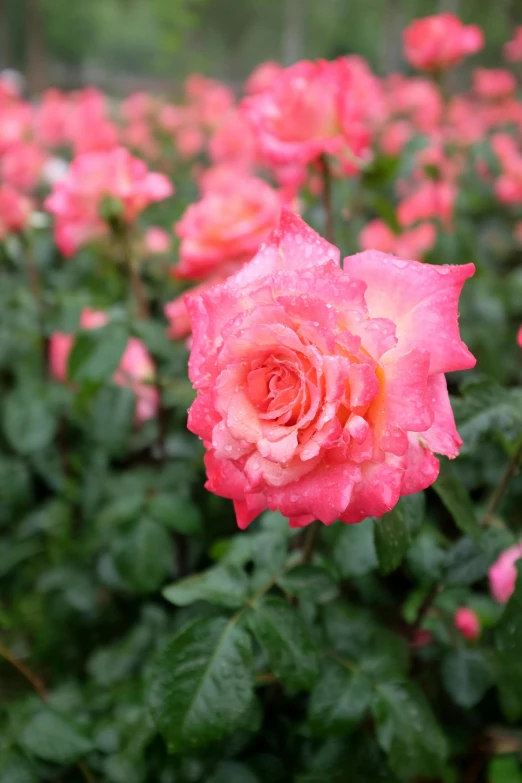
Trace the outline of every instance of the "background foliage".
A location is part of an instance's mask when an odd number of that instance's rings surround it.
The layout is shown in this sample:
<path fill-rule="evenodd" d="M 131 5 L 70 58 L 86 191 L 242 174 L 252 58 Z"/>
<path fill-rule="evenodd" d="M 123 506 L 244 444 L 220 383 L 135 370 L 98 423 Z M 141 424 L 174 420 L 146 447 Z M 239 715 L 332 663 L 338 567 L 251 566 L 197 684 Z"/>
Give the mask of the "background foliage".
<path fill-rule="evenodd" d="M 448 378 L 464 450 L 455 462 L 444 461 L 435 487 L 405 499 L 383 519 L 322 528 L 313 544 L 276 513 L 266 513 L 242 533 L 237 530 L 230 503 L 205 492 L 201 444 L 186 431 L 186 411 L 194 396 L 187 378 L 187 347 L 167 338 L 163 307 L 180 289 L 167 273 L 171 259 L 147 260 L 143 266 L 150 319 L 137 318 L 128 272 L 103 246 L 85 248 L 65 262 L 56 248 L 48 219 L 0 244 L 0 783 L 99 781 L 105 783 L 352 783 L 415 781 L 518 783 L 522 780 L 522 578 L 505 608 L 490 598 L 486 574 L 500 553 L 521 538 L 522 475 L 515 473 L 498 503 L 491 503 L 507 467 L 517 468 L 522 427 L 522 363 L 515 337 L 522 318 L 522 249 L 513 229 L 522 216 L 521 208 L 501 206 L 475 164 L 480 159 L 499 169 L 488 138 L 471 146 L 451 226 L 441 227 L 427 263 L 477 263 L 476 277 L 465 287 L 460 311 L 463 337 L 478 360 L 476 371 Z M 379 155 L 358 177 L 334 182 L 335 237 L 343 256 L 358 251 L 360 231 L 370 218 L 380 217 L 395 227 L 396 185 L 410 172 L 414 153 L 426 141 L 417 136 L 394 159 Z M 79 5 L 77 14 L 62 2 L 44 6 L 51 41 L 62 59 L 81 63 L 82 51 L 70 46 L 72 24 L 87 53 L 110 49 L 118 33 L 107 24 L 127 11 L 108 4 Z M 158 417 L 135 427 L 133 392 L 111 383 L 129 335 L 142 339 L 157 364 Z M 112 320 L 96 332 L 79 332 L 69 362 L 70 385 L 56 382 L 48 369 L 48 340 L 55 331 L 74 332 L 84 306 L 107 310 Z M 169 228 L 197 196 L 191 168 L 172 148 L 166 169 L 174 172 L 176 196 L 147 210 L 137 230 L 153 225 Z M 264 48 L 275 5 L 250 1 L 226 29 L 226 48 L 255 34 Z M 218 25 L 219 11 L 202 3 L 168 6 L 179 15 L 161 26 L 173 52 L 189 28 Z M 317 42 L 310 45 L 309 56 L 342 46 L 334 1 L 307 8 L 307 30 L 317 27 Z M 454 626 L 454 612 L 463 605 L 475 610 L 483 627 L 479 640 L 467 641 Z M 303 217 L 322 232 L 325 217 L 317 199 L 307 190 L 302 193 Z M 146 61 L 157 32 L 143 24 L 134 62 Z M 129 28 L 121 32 L 121 63 L 144 10 L 131 7 Z M 378 10 L 365 3 L 364 30 Z M 321 29 L 330 31 L 328 48 L 318 43 Z M 251 22 L 263 9 L 264 31 Z M 169 10 L 157 0 L 157 21 Z M 208 164 L 204 153 L 193 163 Z"/>

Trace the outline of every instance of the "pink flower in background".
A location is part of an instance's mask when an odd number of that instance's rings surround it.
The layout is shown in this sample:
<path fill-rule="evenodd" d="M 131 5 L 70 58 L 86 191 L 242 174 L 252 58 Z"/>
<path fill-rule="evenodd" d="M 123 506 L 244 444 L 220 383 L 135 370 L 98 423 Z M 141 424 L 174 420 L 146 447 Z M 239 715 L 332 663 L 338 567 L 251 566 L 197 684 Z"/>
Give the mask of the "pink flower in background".
<path fill-rule="evenodd" d="M 71 114 L 68 123 L 68 137 L 76 154 L 98 151 L 107 151 L 113 149 L 118 143 L 118 132 L 116 127 L 107 117 L 108 110 L 106 98 L 100 91 L 93 87 L 88 87 L 75 94 L 73 97 Z"/>
<path fill-rule="evenodd" d="M 4 153 L 12 145 L 25 141 L 30 135 L 32 123 L 32 110 L 30 106 L 20 101 L 2 107 L 0 111 L 0 153 Z"/>
<path fill-rule="evenodd" d="M 475 266 L 429 266 L 370 251 L 346 258 L 341 271 L 338 250 L 316 234 L 298 217 L 285 209 L 279 226 L 253 260 L 223 284 L 186 299 L 194 334 L 188 373 L 199 394 L 189 413 L 189 428 L 202 438 L 206 447 L 207 489 L 234 501 L 239 527 L 245 527 L 264 509 L 280 510 L 297 527 L 318 519 L 327 525 L 337 519 L 350 523 L 389 512 L 401 495 L 423 490 L 437 478 L 439 466 L 433 451 L 455 458 L 461 444 L 451 411 L 444 372 L 473 367 L 475 360 L 459 337 L 457 314 L 458 297 L 465 280 L 473 274 Z"/>
<path fill-rule="evenodd" d="M 0 174 L 4 182 L 19 190 L 26 192 L 34 190 L 39 183 L 43 172 L 46 160 L 46 155 L 36 144 L 27 142 L 18 142 L 7 149 L 2 156 L 0 162 Z"/>
<path fill-rule="evenodd" d="M 229 276 L 225 273 L 216 273 L 203 282 L 189 289 L 175 299 L 164 306 L 164 312 L 169 322 L 169 326 L 166 334 L 173 339 L 181 339 L 191 334 L 191 325 L 186 303 L 186 299 L 187 295 L 198 295 L 218 284 L 222 283 Z"/>
<path fill-rule="evenodd" d="M 282 71 L 284 70 L 282 65 L 274 61 L 266 61 L 257 66 L 252 72 L 248 78 L 245 85 L 245 92 L 250 95 L 259 93 L 264 91 L 270 89 Z"/>
<path fill-rule="evenodd" d="M 517 342 L 520 347 L 522 347 L 522 326 L 521 326 L 518 331 L 517 336 Z"/>
<path fill-rule="evenodd" d="M 233 180 L 214 190 L 206 191 L 201 200 L 189 206 L 175 228 L 181 240 L 180 253 L 180 263 L 176 270 L 179 277 L 195 279 L 201 279 L 225 266 L 231 271 L 252 257 L 277 223 L 281 208 L 281 201 L 277 192 L 262 180 L 252 177 L 241 177 Z"/>
<path fill-rule="evenodd" d="M 397 120 L 387 124 L 382 130 L 379 141 L 382 152 L 389 157 L 398 156 L 403 150 L 405 146 L 414 135 L 415 131 L 411 123 L 406 120 Z"/>
<path fill-rule="evenodd" d="M 491 595 L 500 603 L 507 603 L 509 599 L 514 591 L 517 577 L 517 573 L 516 562 L 522 558 L 522 544 L 517 544 L 504 551 L 489 570 L 489 580 Z"/>
<path fill-rule="evenodd" d="M 163 174 L 150 172 L 144 162 L 134 157 L 125 148 L 115 148 L 107 152 L 87 153 L 76 157 L 72 162 L 66 175 L 55 183 L 52 194 L 45 200 L 45 207 L 55 218 L 55 231 L 57 244 L 64 255 L 69 256 L 85 243 L 104 235 L 107 231 L 107 225 L 100 215 L 103 200 L 109 197 L 118 200 L 121 210 L 121 217 L 125 222 L 132 223 L 144 209 L 152 203 L 169 197 L 173 192 L 173 186 Z"/>
<path fill-rule="evenodd" d="M 258 157 L 257 141 L 253 129 L 241 113 L 234 111 L 223 121 L 210 140 L 209 145 L 209 152 L 211 159 L 217 163 L 223 163 L 230 162 L 237 166 L 243 165 L 246 171 L 252 168 Z"/>
<path fill-rule="evenodd" d="M 473 73 L 473 88 L 476 94 L 481 98 L 487 100 L 497 100 L 504 99 L 515 93 L 517 86 L 516 80 L 511 72 L 501 69 L 491 69 L 477 68 Z"/>
<path fill-rule="evenodd" d="M 398 205 L 397 214 L 400 226 L 411 226 L 417 222 L 437 218 L 447 226 L 451 223 L 453 216 L 454 204 L 457 193 L 457 188 L 449 182 L 438 182 L 427 180 L 410 195 L 403 199 Z"/>
<path fill-rule="evenodd" d="M 35 134 L 39 143 L 46 147 L 55 147 L 69 143 L 69 123 L 72 111 L 71 99 L 58 89 L 49 89 L 44 92 L 35 114 Z"/>
<path fill-rule="evenodd" d="M 153 384 L 155 376 L 155 365 L 144 345 L 138 338 L 130 337 L 113 380 L 118 385 L 132 390 L 136 397 L 136 423 L 141 424 L 156 415 L 159 402 L 158 393 Z M 49 363 L 52 375 L 61 382 L 67 382 L 67 366 L 70 352 L 74 344 L 74 335 L 56 331 L 50 338 L 49 349 Z M 80 318 L 80 329 L 87 330 L 100 328 L 108 323 L 108 316 L 103 312 L 85 308 L 82 312 Z"/>
<path fill-rule="evenodd" d="M 163 229 L 159 227 L 153 226 L 147 229 L 144 235 L 144 242 L 146 251 L 151 254 L 165 254 L 170 250 L 172 242 L 172 237 Z"/>
<path fill-rule="evenodd" d="M 415 20 L 404 30 L 403 36 L 405 57 L 417 69 L 435 71 L 449 68 L 458 64 L 468 56 L 477 53 L 484 45 L 484 37 L 480 28 L 476 25 L 464 25 L 453 13 L 444 13 Z"/>
<path fill-rule="evenodd" d="M 434 225 L 430 223 L 423 223 L 400 234 L 395 234 L 383 220 L 375 219 L 366 225 L 360 234 L 359 241 L 362 250 L 377 250 L 387 253 L 392 253 L 400 257 L 409 258 L 419 261 L 435 245 L 437 233 Z"/>
<path fill-rule="evenodd" d="M 28 223 L 32 209 L 32 204 L 30 200 L 8 185 L 4 185 L 0 187 L 0 240 L 2 240 L 10 233 L 17 233 L 24 230 Z"/>
<path fill-rule="evenodd" d="M 481 630 L 480 621 L 476 613 L 471 609 L 467 607 L 461 607 L 455 612 L 454 621 L 455 627 L 465 638 L 471 641 L 475 641 L 479 637 Z"/>
<path fill-rule="evenodd" d="M 515 29 L 515 37 L 504 45 L 504 55 L 507 60 L 511 62 L 518 62 L 522 61 L 522 26 L 520 26 Z"/>
<path fill-rule="evenodd" d="M 361 157 L 367 153 L 370 135 L 363 121 L 364 109 L 356 90 L 352 65 L 345 57 L 334 61 L 302 61 L 282 71 L 269 89 L 243 99 L 243 110 L 256 133 L 261 153 L 270 164 L 304 164 L 317 159 L 325 152 L 336 156 L 348 149 L 352 156 Z"/>

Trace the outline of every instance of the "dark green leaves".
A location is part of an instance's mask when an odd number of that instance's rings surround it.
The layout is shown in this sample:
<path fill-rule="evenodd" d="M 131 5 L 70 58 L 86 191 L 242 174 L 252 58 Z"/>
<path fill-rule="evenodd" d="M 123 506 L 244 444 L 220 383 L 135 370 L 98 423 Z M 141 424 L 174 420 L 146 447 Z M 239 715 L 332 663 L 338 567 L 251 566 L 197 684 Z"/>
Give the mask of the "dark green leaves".
<path fill-rule="evenodd" d="M 441 459 L 440 474 L 433 487 L 452 516 L 460 530 L 471 538 L 476 541 L 480 538 L 480 532 L 473 504 L 464 486 L 452 475 L 450 464 Z"/>
<path fill-rule="evenodd" d="M 499 672 L 500 676 L 499 685 L 501 702 L 506 716 L 509 720 L 519 720 L 522 716 L 522 576 L 522 566 L 519 560 L 518 569 L 518 575 L 515 590 L 508 603 L 495 634 L 495 641 L 499 662 Z"/>
<path fill-rule="evenodd" d="M 283 599 L 268 597 L 256 602 L 248 617 L 249 626 L 266 655 L 270 669 L 286 687 L 292 690 L 309 689 L 313 684 L 318 672 L 318 655 L 317 650 L 303 619 L 296 609 L 290 606 Z"/>
<path fill-rule="evenodd" d="M 148 593 L 157 590 L 165 581 L 171 571 L 173 554 L 169 534 L 165 529 L 149 518 L 145 518 L 138 522 L 132 531 L 118 542 L 115 559 L 118 570 L 123 578 L 135 590 L 140 593 Z"/>
<path fill-rule="evenodd" d="M 290 595 L 308 601 L 315 603 L 322 603 L 327 602 L 335 598 L 338 593 L 338 589 L 335 582 L 328 572 L 322 567 L 310 564 L 301 564 L 284 573 L 278 580 L 278 585 L 286 592 Z"/>
<path fill-rule="evenodd" d="M 103 327 L 80 332 L 77 336 L 72 349 L 69 355 L 67 373 L 69 380 L 77 382 L 89 381 L 94 382 L 102 382 L 111 378 L 119 363 L 125 349 L 128 338 L 127 330 L 119 323 L 110 323 Z"/>
<path fill-rule="evenodd" d="M 346 578 L 361 576 L 377 568 L 378 563 L 374 540 L 374 519 L 368 518 L 361 523 L 352 525 L 344 524 L 338 524 L 327 531 L 332 542 L 333 561 L 337 568 L 341 577 Z"/>
<path fill-rule="evenodd" d="M 459 432 L 463 442 L 462 453 L 472 453 L 488 434 L 500 434 L 508 440 L 512 440 L 518 437 L 522 428 L 522 392 L 519 388 L 505 389 L 491 379 L 481 379 L 467 385 L 464 392 L 464 398 L 453 400 Z"/>
<path fill-rule="evenodd" d="M 388 756 L 388 762 L 393 772 L 402 779 L 408 781 L 415 777 L 438 778 L 448 752 L 447 742 L 425 698 L 419 689 L 413 685 L 384 684 L 379 686 L 372 707 L 379 743 Z"/>
<path fill-rule="evenodd" d="M 39 783 L 39 776 L 35 766 L 18 752 L 9 750 L 0 753 L 0 783 Z"/>
<path fill-rule="evenodd" d="M 310 697 L 309 708 L 309 721 L 314 733 L 328 736 L 343 735 L 354 729 L 361 720 L 372 702 L 373 694 L 373 686 L 367 675 L 355 666 L 335 660 L 327 660 L 322 672 Z"/>
<path fill-rule="evenodd" d="M 69 716 L 64 716 L 49 709 L 42 709 L 31 718 L 23 730 L 21 737 L 21 743 L 27 751 L 44 760 L 64 764 L 69 764 L 83 757 L 92 749 L 91 743 L 81 728 L 72 721 Z"/>
<path fill-rule="evenodd" d="M 401 506 L 396 506 L 393 510 L 374 522 L 374 531 L 375 545 L 381 573 L 388 574 L 398 567 L 407 551 L 410 543 L 410 534 Z"/>
<path fill-rule="evenodd" d="M 43 449 L 53 440 L 56 424 L 56 419 L 46 390 L 38 385 L 31 385 L 19 388 L 12 392 L 5 398 L 3 412 L 4 433 L 12 448 L 22 455 L 28 455 Z"/>
<path fill-rule="evenodd" d="M 449 695 L 455 703 L 464 708 L 468 709 L 476 705 L 482 698 L 493 682 L 492 668 L 485 655 L 481 650 L 475 649 L 462 648 L 448 653 L 443 660 L 442 669 L 443 682 Z"/>
<path fill-rule="evenodd" d="M 247 633 L 233 621 L 222 618 L 197 620 L 180 632 L 165 648 L 153 670 L 149 691 L 149 704 L 154 718 L 171 752 L 197 747 L 219 740 L 241 725 L 242 720 L 250 705 L 253 693 L 252 658 L 251 643 Z"/>
<path fill-rule="evenodd" d="M 243 569 L 232 566 L 223 566 L 219 565 L 200 574 L 194 575 L 171 585 L 162 590 L 164 597 L 170 602 L 179 606 L 185 606 L 200 600 L 231 608 L 237 608 L 244 604 L 248 597 L 248 579 Z"/>

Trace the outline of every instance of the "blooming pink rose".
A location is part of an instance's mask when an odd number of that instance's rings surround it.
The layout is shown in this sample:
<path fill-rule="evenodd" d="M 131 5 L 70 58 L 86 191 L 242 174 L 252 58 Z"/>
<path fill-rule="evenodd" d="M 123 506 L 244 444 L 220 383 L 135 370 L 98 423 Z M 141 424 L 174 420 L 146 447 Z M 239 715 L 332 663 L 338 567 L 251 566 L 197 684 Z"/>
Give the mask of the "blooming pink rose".
<path fill-rule="evenodd" d="M 466 57 L 479 51 L 484 45 L 484 37 L 480 28 L 475 25 L 464 25 L 453 13 L 443 13 L 413 21 L 403 32 L 404 48 L 406 58 L 415 68 L 434 71 L 448 68 L 456 65 Z"/>
<path fill-rule="evenodd" d="M 515 77 L 509 71 L 501 69 L 491 69 L 477 68 L 473 73 L 473 89 L 478 96 L 486 100 L 497 100 L 507 98 L 516 91 L 517 85 Z"/>
<path fill-rule="evenodd" d="M 166 254 L 170 249 L 172 240 L 170 235 L 162 228 L 155 226 L 151 226 L 146 231 L 144 237 L 144 242 L 146 251 L 151 254 Z"/>
<path fill-rule="evenodd" d="M 72 105 L 68 96 L 56 89 L 49 89 L 44 92 L 40 104 L 36 107 L 35 124 L 35 131 L 37 139 L 41 144 L 47 147 L 55 147 L 69 142 L 69 122 L 72 111 Z"/>
<path fill-rule="evenodd" d="M 115 126 L 107 117 L 108 108 L 106 98 L 100 91 L 93 87 L 88 87 L 73 95 L 67 133 L 68 137 L 77 155 L 90 152 L 97 152 L 108 151 L 117 146 L 118 132 Z"/>
<path fill-rule="evenodd" d="M 4 185 L 0 187 L 0 240 L 5 238 L 7 234 L 20 232 L 27 226 L 32 208 L 31 201 L 23 195 L 19 193 L 8 185 Z"/>
<path fill-rule="evenodd" d="M 39 183 L 44 168 L 46 157 L 42 150 L 35 144 L 26 142 L 19 142 L 9 147 L 2 156 L 0 167 L 0 174 L 4 182 L 19 190 L 26 192 L 34 190 Z"/>
<path fill-rule="evenodd" d="M 504 49 L 504 55 L 507 60 L 511 62 L 517 62 L 522 61 L 522 26 L 516 27 L 514 38 L 505 44 Z"/>
<path fill-rule="evenodd" d="M 118 385 L 132 390 L 136 397 L 136 424 L 141 424 L 156 415 L 159 403 L 158 393 L 153 384 L 155 376 L 155 368 L 154 363 L 142 342 L 138 338 L 130 337 L 113 380 Z M 67 379 L 67 368 L 69 355 L 74 343 L 74 335 L 59 332 L 55 332 L 50 338 L 49 349 L 49 364 L 52 375 L 58 380 L 64 383 Z M 107 324 L 109 319 L 105 313 L 85 307 L 80 316 L 80 328 L 85 330 L 97 329 Z"/>
<path fill-rule="evenodd" d="M 457 193 L 456 187 L 448 182 L 437 182 L 429 180 L 421 184 L 419 188 L 400 202 L 397 211 L 398 220 L 401 226 L 410 226 L 419 221 L 437 218 L 445 225 L 450 225 L 453 215 L 454 203 Z"/>
<path fill-rule="evenodd" d="M 400 257 L 405 257 L 417 260 L 421 259 L 434 246 L 436 239 L 436 230 L 434 225 L 430 223 L 423 223 L 400 234 L 395 234 L 383 220 L 375 219 L 366 225 L 360 235 L 359 240 L 362 251 L 372 249 L 387 253 L 392 253 Z"/>
<path fill-rule="evenodd" d="M 245 90 L 246 94 L 256 94 L 271 88 L 277 78 L 283 70 L 283 66 L 274 61 L 267 61 L 257 66 L 252 72 L 248 78 L 245 85 Z"/>
<path fill-rule="evenodd" d="M 239 527 L 245 527 L 264 509 L 278 510 L 298 527 L 318 519 L 327 525 L 337 519 L 350 523 L 387 513 L 403 494 L 411 494 L 428 486 L 437 478 L 439 466 L 433 451 L 455 458 L 461 445 L 450 406 L 444 372 L 473 367 L 475 360 L 458 336 L 457 303 L 463 283 L 474 271 L 474 265 L 430 266 L 371 251 L 345 258 L 343 271 L 339 265 L 339 251 L 309 228 L 300 218 L 284 208 L 280 224 L 250 263 L 223 284 L 186 299 L 193 330 L 193 343 L 188 372 L 198 395 L 189 413 L 189 429 L 201 437 L 206 447 L 207 489 L 234 501 Z"/>
<path fill-rule="evenodd" d="M 480 621 L 476 613 L 471 609 L 467 607 L 461 607 L 455 612 L 454 621 L 455 627 L 467 640 L 474 641 L 479 637 L 481 629 Z"/>
<path fill-rule="evenodd" d="M 180 264 L 177 269 L 178 277 L 199 279 L 207 276 L 225 265 L 232 269 L 237 269 L 238 265 L 252 258 L 276 224 L 280 214 L 281 202 L 278 193 L 262 180 L 252 177 L 243 177 L 227 183 L 215 190 L 208 190 L 200 201 L 190 205 L 174 229 L 181 240 L 180 253 Z"/>
<path fill-rule="evenodd" d="M 55 218 L 55 230 L 57 245 L 65 256 L 71 255 L 81 246 L 107 232 L 107 225 L 101 216 L 100 210 L 104 199 L 111 197 L 120 203 L 122 220 L 131 224 L 149 204 L 169 197 L 173 192 L 173 186 L 163 174 L 150 172 L 143 161 L 133 157 L 126 149 L 118 147 L 106 152 L 94 152 L 77 156 L 72 162 L 65 176 L 57 181 L 50 196 L 46 200 L 44 206 Z"/>
<path fill-rule="evenodd" d="M 304 164 L 317 159 L 324 153 L 340 155 L 349 150 L 352 156 L 361 157 L 368 152 L 369 133 L 363 122 L 364 109 L 355 87 L 353 68 L 347 58 L 340 58 L 332 62 L 320 61 L 302 61 L 282 71 L 269 89 L 243 99 L 243 110 L 256 132 L 261 153 L 270 164 Z"/>
<path fill-rule="evenodd" d="M 517 577 L 517 573 L 516 562 L 522 558 L 522 542 L 511 547 L 502 553 L 489 570 L 489 580 L 491 595 L 500 603 L 507 603 L 509 599 L 514 591 Z"/>

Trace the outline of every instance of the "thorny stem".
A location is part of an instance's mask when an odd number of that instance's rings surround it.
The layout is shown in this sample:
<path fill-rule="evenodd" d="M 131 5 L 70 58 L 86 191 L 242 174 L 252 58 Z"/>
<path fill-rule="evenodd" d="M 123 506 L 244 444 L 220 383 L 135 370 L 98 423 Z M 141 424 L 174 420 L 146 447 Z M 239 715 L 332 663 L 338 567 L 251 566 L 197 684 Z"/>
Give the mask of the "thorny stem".
<path fill-rule="evenodd" d="M 43 703 L 47 703 L 47 694 L 42 680 L 38 675 L 34 673 L 21 661 L 17 658 L 6 648 L 0 643 L 0 657 L 5 659 L 9 663 L 29 682 L 36 692 Z M 77 761 L 76 765 L 86 783 L 97 783 L 96 778 L 86 764 L 82 761 Z"/>
<path fill-rule="evenodd" d="M 499 507 L 504 495 L 507 490 L 510 483 L 517 471 L 522 457 L 522 438 L 507 464 L 501 479 L 493 494 L 484 517 L 482 521 L 482 525 L 487 525 L 491 524 L 495 514 Z"/>
<path fill-rule="evenodd" d="M 322 155 L 321 160 L 323 175 L 323 187 L 322 194 L 323 206 L 325 217 L 325 236 L 327 240 L 333 244 L 335 240 L 334 220 L 332 204 L 332 179 L 330 166 L 326 155 Z"/>

